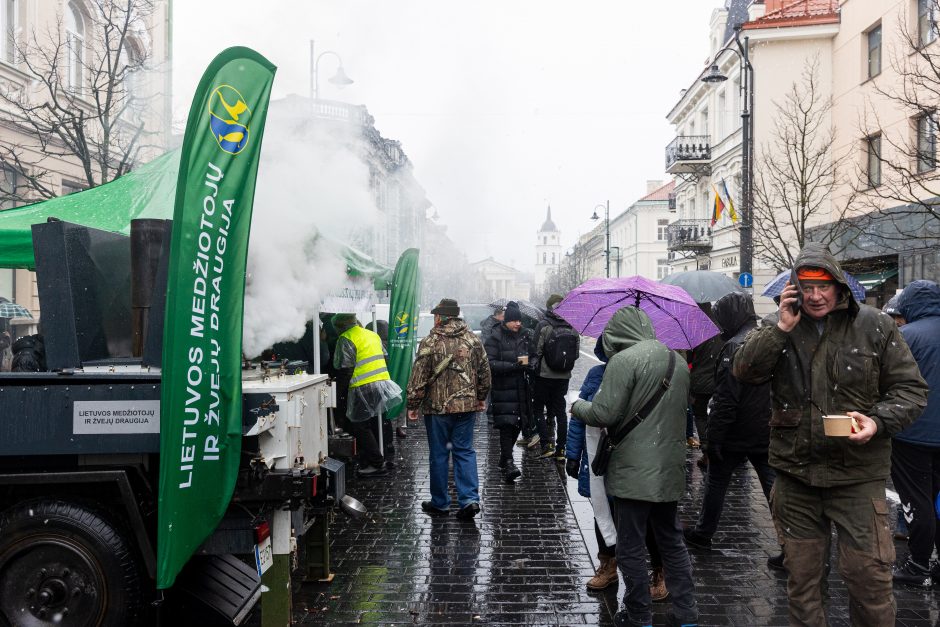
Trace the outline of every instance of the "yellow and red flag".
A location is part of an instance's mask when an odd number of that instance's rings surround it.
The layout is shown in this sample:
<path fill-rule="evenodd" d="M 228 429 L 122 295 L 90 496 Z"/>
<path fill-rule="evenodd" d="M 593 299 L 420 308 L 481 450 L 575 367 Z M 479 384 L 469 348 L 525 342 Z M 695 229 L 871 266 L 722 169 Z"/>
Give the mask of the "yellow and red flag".
<path fill-rule="evenodd" d="M 721 216 L 721 214 L 725 207 L 725 205 L 720 195 L 713 184 L 713 190 L 715 194 L 715 197 L 713 213 L 711 220 L 710 225 L 713 226 L 717 223 Z"/>

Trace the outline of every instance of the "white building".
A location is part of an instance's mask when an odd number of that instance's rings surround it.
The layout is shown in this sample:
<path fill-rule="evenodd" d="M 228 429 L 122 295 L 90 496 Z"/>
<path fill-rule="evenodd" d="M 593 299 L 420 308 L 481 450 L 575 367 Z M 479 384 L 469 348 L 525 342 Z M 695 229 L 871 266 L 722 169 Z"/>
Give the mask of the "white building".
<path fill-rule="evenodd" d="M 551 272 L 557 272 L 562 260 L 562 250 L 560 232 L 551 218 L 551 209 L 550 204 L 547 209 L 546 219 L 537 233 L 536 250 L 536 257 L 534 279 L 536 292 L 540 294 L 545 285 L 547 276 Z"/>
<path fill-rule="evenodd" d="M 626 276 L 639 275 L 652 279 L 659 280 L 671 272 L 667 249 L 667 226 L 675 214 L 674 194 L 675 182 L 671 180 L 663 186 L 662 181 L 647 181 L 648 193 L 628 207 L 626 211 L 611 219 L 611 276 Z"/>
<path fill-rule="evenodd" d="M 517 269 L 490 258 L 469 264 L 471 272 L 476 277 L 478 295 L 474 300 L 481 302 L 491 302 L 499 298 L 505 298 L 511 300 L 530 300 L 532 289 L 531 276 L 524 273 Z"/>

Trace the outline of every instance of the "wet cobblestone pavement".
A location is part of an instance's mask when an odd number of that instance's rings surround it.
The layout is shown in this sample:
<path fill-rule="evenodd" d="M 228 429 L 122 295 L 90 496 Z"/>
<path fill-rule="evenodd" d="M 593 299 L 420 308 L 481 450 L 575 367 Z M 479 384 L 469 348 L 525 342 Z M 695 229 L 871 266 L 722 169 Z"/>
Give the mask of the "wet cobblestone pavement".
<path fill-rule="evenodd" d="M 423 423 L 410 426 L 407 439 L 397 441 L 397 466 L 387 477 L 367 479 L 348 478 L 347 491 L 369 507 L 369 515 L 356 521 L 339 512 L 331 526 L 332 584 L 303 584 L 294 596 L 294 621 L 300 625 L 611 625 L 624 584 L 597 594 L 588 592 L 583 584 L 594 573 L 596 548 L 590 504 L 577 494 L 576 483 L 564 474 L 562 463 L 541 459 L 517 447 L 515 456 L 524 476 L 512 486 L 502 482 L 497 468 L 498 444 L 496 434 L 481 417 L 476 426 L 475 440 L 478 456 L 482 512 L 475 520 L 465 521 L 450 517 L 432 517 L 422 513 L 420 504 L 430 496 L 426 437 Z M 710 551 L 691 550 L 701 625 L 787 626 L 785 575 L 767 568 L 766 558 L 778 551 L 768 509 L 755 474 L 748 468 L 734 476 L 720 525 Z M 907 627 L 940 627 L 939 593 L 896 589 L 899 625 Z M 687 527 L 695 522 L 703 489 L 703 473 L 694 465 L 700 451 L 688 450 L 688 496 L 680 504 L 680 518 Z M 846 590 L 839 577 L 835 554 L 830 582 L 830 624 L 835 627 L 849 626 Z M 668 601 L 654 604 L 654 625 L 664 625 Z M 591 364 L 581 358 L 571 390 Z M 898 542 L 898 555 L 906 555 L 906 545 Z"/>

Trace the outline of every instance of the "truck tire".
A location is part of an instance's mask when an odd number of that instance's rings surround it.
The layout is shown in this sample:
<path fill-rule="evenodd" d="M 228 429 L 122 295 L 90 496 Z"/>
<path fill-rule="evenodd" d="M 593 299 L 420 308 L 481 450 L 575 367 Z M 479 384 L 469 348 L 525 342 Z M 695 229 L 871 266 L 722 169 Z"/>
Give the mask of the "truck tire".
<path fill-rule="evenodd" d="M 88 505 L 50 498 L 29 500 L 5 510 L 0 517 L 0 624 L 5 620 L 14 627 L 125 627 L 136 625 L 141 603 L 141 574 L 132 545 L 106 516 Z"/>

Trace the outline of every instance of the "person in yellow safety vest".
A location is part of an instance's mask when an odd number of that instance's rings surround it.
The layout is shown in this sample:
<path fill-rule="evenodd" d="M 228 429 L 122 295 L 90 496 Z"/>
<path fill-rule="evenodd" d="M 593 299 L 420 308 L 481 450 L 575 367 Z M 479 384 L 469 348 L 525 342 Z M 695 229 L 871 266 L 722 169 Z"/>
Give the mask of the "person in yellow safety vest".
<path fill-rule="evenodd" d="M 389 376 L 386 361 L 386 354 L 379 335 L 362 327 L 354 314 L 337 314 L 332 317 L 332 323 L 339 335 L 334 353 L 334 368 L 339 372 L 338 385 L 348 384 L 346 416 L 351 425 L 351 431 L 356 440 L 359 453 L 359 475 L 366 477 L 384 475 L 394 454 L 391 423 L 383 418 L 383 448 L 378 445 L 378 417 L 384 413 L 387 405 L 400 401 L 403 391 Z"/>

